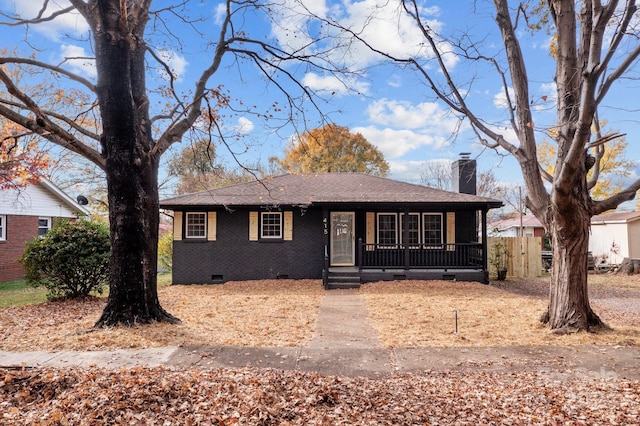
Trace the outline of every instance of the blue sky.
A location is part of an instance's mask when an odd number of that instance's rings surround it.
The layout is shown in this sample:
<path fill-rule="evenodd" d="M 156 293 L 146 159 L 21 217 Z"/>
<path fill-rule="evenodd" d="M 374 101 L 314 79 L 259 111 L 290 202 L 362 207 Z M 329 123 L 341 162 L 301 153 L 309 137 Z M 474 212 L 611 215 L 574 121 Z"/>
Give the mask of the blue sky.
<path fill-rule="evenodd" d="M 491 169 L 499 180 L 516 184 L 522 181 L 520 169 L 512 158 L 483 147 L 469 128 L 433 97 L 425 83 L 412 71 L 383 63 L 376 54 L 352 42 L 349 49 L 339 46 L 331 31 L 302 16 L 299 1 L 283 0 L 270 22 L 263 16 L 247 13 L 236 25 L 253 37 L 275 40 L 282 45 L 305 46 L 310 40 L 299 28 L 307 28 L 317 37 L 327 37 L 307 49 L 325 50 L 333 60 L 345 60 L 350 70 L 358 70 L 358 74 L 341 81 L 329 74 L 297 67 L 287 68 L 306 86 L 323 94 L 325 100 L 319 104 L 333 122 L 362 134 L 382 151 L 390 165 L 390 177 L 418 183 L 426 162 L 455 160 L 460 152 L 471 152 L 481 171 Z M 167 21 L 151 20 L 149 30 L 156 29 L 150 46 L 169 63 L 177 77 L 176 88 L 187 93 L 211 59 L 207 43 L 218 36 L 221 4 L 213 1 L 192 1 L 179 15 L 203 18 L 198 24 L 188 28 L 174 16 L 165 15 Z M 399 8 L 393 1 L 371 0 L 354 1 L 308 0 L 306 6 L 319 16 L 330 17 L 346 26 L 362 30 L 362 36 L 377 48 L 399 55 L 413 55 L 428 63 L 429 56 L 422 47 L 420 35 L 411 20 L 398 18 Z M 503 48 L 493 18 L 490 2 L 424 1 L 422 10 L 433 28 L 449 35 L 467 33 L 476 40 L 481 40 L 480 46 L 486 55 L 499 55 Z M 281 156 L 294 131 L 290 125 L 274 131 L 275 120 L 265 122 L 256 115 L 223 111 L 225 131 L 239 136 L 231 146 L 240 161 L 248 164 L 259 161 L 265 164 L 270 156 Z M 533 34 L 522 30 L 519 35 L 527 59 L 535 126 L 542 141 L 544 133 L 555 121 L 555 87 L 553 82 L 554 64 L 549 55 L 549 37 L 543 30 Z M 451 54 L 446 59 L 457 82 L 467 92 L 467 100 L 477 113 L 516 144 L 506 124 L 509 117 L 502 101 L 504 94 L 500 81 L 488 69 L 465 63 Z M 41 59 L 60 64 L 64 58 L 91 57 L 91 46 L 80 39 L 87 34 L 88 26 L 78 16 L 68 16 L 45 25 L 31 26 L 27 41 L 41 50 L 38 54 Z M 275 88 L 266 84 L 254 65 L 248 62 L 236 64 L 228 57 L 219 73 L 209 82 L 209 87 L 222 85 L 236 107 L 256 105 L 256 112 L 266 111 L 274 102 L 283 107 L 283 99 Z M 627 87 L 611 93 L 601 112 L 611 129 L 627 132 L 629 145 L 626 157 L 637 162 L 634 178 L 640 173 L 640 150 L 633 139 L 640 125 L 636 118 L 640 106 Z M 30 51 L 22 30 L 0 27 L 5 47 Z M 40 1 L 0 0 L 4 11 L 18 7 L 23 16 L 34 16 L 41 5 Z M 72 59 L 62 65 L 88 78 L 95 79 L 95 70 L 90 59 Z M 163 73 L 157 69 L 149 74 L 149 86 L 165 83 Z M 234 163 L 225 147 L 218 147 L 218 154 L 229 166 Z M 307 127 L 312 128 L 321 124 L 318 117 L 309 109 Z M 156 9 L 176 2 L 155 0 L 151 9 Z M 58 0 L 58 5 L 65 6 L 67 0 Z"/>

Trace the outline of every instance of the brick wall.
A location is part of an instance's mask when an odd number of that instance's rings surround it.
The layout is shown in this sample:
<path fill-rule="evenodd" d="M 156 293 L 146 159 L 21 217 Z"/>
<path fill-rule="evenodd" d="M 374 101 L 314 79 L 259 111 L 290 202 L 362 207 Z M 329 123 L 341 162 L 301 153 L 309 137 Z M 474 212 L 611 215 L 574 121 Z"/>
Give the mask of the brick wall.
<path fill-rule="evenodd" d="M 14 281 L 22 279 L 24 275 L 24 271 L 18 261 L 22 256 L 26 247 L 27 242 L 37 236 L 38 232 L 38 216 L 6 216 L 6 241 L 0 241 L 0 282 Z"/>
<path fill-rule="evenodd" d="M 199 284 L 233 280 L 272 279 L 280 277 L 287 277 L 293 279 L 312 278 L 321 279 L 324 257 L 324 249 L 321 211 L 309 209 L 303 216 L 298 208 L 293 210 L 293 241 L 249 241 L 249 214 L 247 210 L 239 209 L 233 212 L 217 211 L 217 241 L 197 241 L 191 240 L 174 241 L 173 250 L 173 284 Z"/>

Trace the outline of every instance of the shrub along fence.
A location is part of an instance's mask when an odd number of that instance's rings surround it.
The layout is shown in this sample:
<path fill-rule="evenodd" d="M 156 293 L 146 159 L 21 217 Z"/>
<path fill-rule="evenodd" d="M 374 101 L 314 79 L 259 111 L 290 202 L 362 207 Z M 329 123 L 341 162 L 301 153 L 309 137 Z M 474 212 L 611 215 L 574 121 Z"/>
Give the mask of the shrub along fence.
<path fill-rule="evenodd" d="M 489 237 L 487 242 L 489 249 L 495 244 L 501 241 L 505 244 L 510 255 L 507 260 L 507 277 L 535 278 L 541 275 L 543 270 L 542 263 L 541 237 Z M 493 265 L 489 265 L 489 270 L 490 278 L 494 279 L 497 274 Z"/>

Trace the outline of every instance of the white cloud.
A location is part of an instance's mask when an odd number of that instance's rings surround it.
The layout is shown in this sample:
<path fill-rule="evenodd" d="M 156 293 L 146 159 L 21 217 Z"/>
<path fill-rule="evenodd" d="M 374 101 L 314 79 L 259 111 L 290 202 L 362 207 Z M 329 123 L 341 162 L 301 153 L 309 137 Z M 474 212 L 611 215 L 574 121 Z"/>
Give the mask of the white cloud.
<path fill-rule="evenodd" d="M 432 57 L 432 53 L 425 43 L 424 37 L 417 27 L 414 20 L 408 16 L 397 2 L 390 2 L 386 0 L 363 0 L 356 2 L 345 2 L 340 16 L 336 17 L 342 26 L 351 30 L 373 47 L 396 57 L 404 58 L 411 57 L 424 59 Z M 381 57 L 363 44 L 348 44 L 349 52 L 357 62 L 363 66 L 378 61 Z M 436 19 L 440 12 L 438 7 L 422 7 L 420 12 L 426 24 L 436 33 L 442 30 L 442 23 Z M 446 55 L 447 65 L 454 66 L 458 59 L 452 55 Z M 443 51 L 453 50 L 448 48 L 443 44 Z"/>
<path fill-rule="evenodd" d="M 493 99 L 493 103 L 495 107 L 501 109 L 505 109 L 509 108 L 509 103 L 508 103 L 506 94 L 502 89 L 499 93 L 495 94 Z M 514 103 L 515 97 L 515 93 L 512 87 L 509 87 L 508 90 L 509 98 L 513 104 Z"/>
<path fill-rule="evenodd" d="M 420 183 L 420 175 L 427 161 L 419 161 L 412 160 L 408 161 L 388 161 L 389 165 L 389 177 L 397 180 L 414 183 Z"/>
<path fill-rule="evenodd" d="M 321 76 L 314 73 L 307 73 L 304 77 L 302 83 L 311 89 L 317 91 L 323 91 L 332 92 L 332 94 L 344 94 L 355 91 L 360 94 L 367 94 L 369 91 L 369 84 L 365 82 L 360 82 L 352 80 L 350 81 L 344 81 L 335 76 Z"/>
<path fill-rule="evenodd" d="M 372 126 L 366 127 L 357 127 L 352 129 L 352 133 L 361 133 L 368 141 L 376 146 L 383 154 L 386 159 L 398 158 L 414 150 L 427 145 L 437 146 L 442 142 L 431 135 L 419 133 L 411 130 L 400 130 L 388 128 L 382 129 Z"/>
<path fill-rule="evenodd" d="M 278 7 L 272 7 L 272 20 L 271 33 L 277 39 L 281 46 L 311 54 L 320 52 L 334 62 L 345 63 L 353 69 L 361 69 L 382 59 L 379 55 L 347 33 L 327 25 L 320 24 L 312 15 L 328 19 L 358 35 L 373 47 L 394 56 L 401 58 L 413 57 L 424 60 L 433 56 L 426 44 L 424 38 L 414 22 L 396 2 L 384 0 L 345 1 L 328 8 L 325 0 L 286 0 Z M 442 31 L 442 24 L 437 18 L 440 12 L 438 7 L 422 7 L 420 12 L 425 22 L 434 32 Z M 446 53 L 443 57 L 448 67 L 453 67 L 459 61 L 456 55 Z M 441 41 L 442 51 L 449 52 L 455 50 Z"/>
<path fill-rule="evenodd" d="M 540 84 L 539 90 L 537 96 L 533 101 L 533 109 L 536 111 L 542 111 L 555 110 L 557 102 L 557 87 L 555 81 L 550 83 L 544 83 Z"/>
<path fill-rule="evenodd" d="M 440 149 L 449 145 L 456 134 L 468 127 L 455 116 L 435 103 L 422 103 L 415 105 L 405 101 L 381 99 L 371 103 L 367 109 L 368 119 L 372 125 L 364 127 L 356 127 L 351 131 L 361 133 L 369 142 L 377 146 L 387 159 L 396 159 L 428 146 L 434 149 Z"/>
<path fill-rule="evenodd" d="M 301 52 L 308 51 L 310 46 L 314 45 L 315 36 L 320 38 L 323 30 L 317 28 L 315 33 L 309 34 L 310 28 L 314 19 L 312 15 L 322 18 L 326 17 L 328 9 L 324 0 L 284 0 L 277 5 L 274 3 L 270 8 L 270 16 L 272 20 L 271 31 L 272 35 L 277 39 L 279 44 L 295 51 Z"/>
<path fill-rule="evenodd" d="M 182 81 L 182 77 L 186 70 L 188 63 L 183 56 L 174 51 L 165 49 L 157 50 L 157 54 L 162 60 L 170 69 L 172 74 L 177 81 Z M 158 65 L 157 70 L 161 77 L 168 80 L 168 76 L 164 66 Z"/>
<path fill-rule="evenodd" d="M 404 101 L 382 99 L 372 102 L 367 109 L 370 122 L 381 125 L 390 126 L 397 128 L 412 129 L 429 129 L 429 132 L 437 134 L 450 134 L 458 130 L 461 121 L 455 116 L 442 108 L 439 104 L 426 102 L 415 105 Z"/>
<path fill-rule="evenodd" d="M 72 72 L 85 77 L 93 78 L 97 78 L 97 73 L 95 61 L 92 56 L 86 53 L 83 47 L 64 44 L 60 46 L 60 51 L 61 61 L 69 67 Z"/>
<path fill-rule="evenodd" d="M 215 9 L 214 16 L 214 22 L 219 25 L 223 24 L 227 12 L 226 3 L 222 3 L 218 4 Z"/>
<path fill-rule="evenodd" d="M 238 117 L 238 122 L 235 128 L 239 133 L 247 134 L 254 130 L 255 125 L 252 121 L 245 117 Z"/>
<path fill-rule="evenodd" d="M 50 39 L 56 41 L 60 40 L 62 36 L 71 34 L 77 36 L 85 34 L 89 29 L 89 25 L 79 13 L 73 11 L 59 16 L 52 20 L 30 26 L 30 28 L 44 35 Z M 26 19 L 31 19 L 36 17 L 42 9 L 43 1 L 25 1 L 11 2 L 11 6 L 15 8 L 15 13 Z M 47 3 L 47 9 L 42 16 L 49 16 L 54 13 L 64 9 L 70 6 L 69 0 L 60 0 Z"/>
<path fill-rule="evenodd" d="M 543 111 L 555 107 L 556 99 L 556 84 L 553 82 L 549 83 L 544 83 L 540 84 L 538 91 L 530 95 L 531 99 L 532 109 L 536 111 Z M 500 91 L 493 96 L 493 105 L 499 109 L 507 109 L 509 106 L 506 95 L 504 91 Z M 508 91 L 509 97 L 512 103 L 515 104 L 515 93 L 513 88 L 509 86 Z"/>

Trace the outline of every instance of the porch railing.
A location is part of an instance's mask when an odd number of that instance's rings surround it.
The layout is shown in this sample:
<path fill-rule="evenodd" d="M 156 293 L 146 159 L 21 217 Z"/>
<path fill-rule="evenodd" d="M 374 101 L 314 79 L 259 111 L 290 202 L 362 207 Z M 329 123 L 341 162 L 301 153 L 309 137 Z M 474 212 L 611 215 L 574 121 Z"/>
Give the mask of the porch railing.
<path fill-rule="evenodd" d="M 422 269 L 484 269 L 483 252 L 483 245 L 479 243 L 464 243 L 429 245 L 422 244 L 418 245 L 394 245 L 366 244 L 359 240 L 358 245 L 360 269 L 387 268 Z"/>

